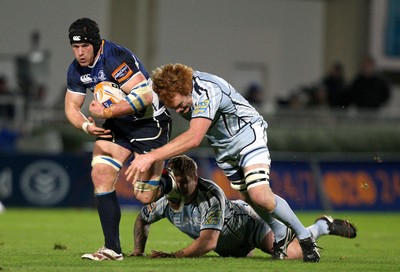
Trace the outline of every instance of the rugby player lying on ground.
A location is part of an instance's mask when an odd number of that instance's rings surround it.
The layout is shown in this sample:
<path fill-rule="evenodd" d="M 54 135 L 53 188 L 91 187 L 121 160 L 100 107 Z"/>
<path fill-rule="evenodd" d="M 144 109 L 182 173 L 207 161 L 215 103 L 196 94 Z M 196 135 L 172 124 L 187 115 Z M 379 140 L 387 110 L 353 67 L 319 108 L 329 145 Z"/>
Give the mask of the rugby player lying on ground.
<path fill-rule="evenodd" d="M 244 257 L 249 255 L 253 249 L 258 248 L 268 254 L 273 254 L 273 247 L 274 235 L 270 228 L 247 203 L 241 200 L 232 201 L 227 198 L 221 188 L 211 181 L 197 176 L 197 166 L 193 159 L 183 155 L 170 158 L 168 165 L 169 175 L 174 176 L 182 197 L 180 202 L 173 202 L 164 197 L 153 203 L 143 207 L 136 219 L 134 230 L 134 249 L 130 256 L 144 256 L 146 242 L 149 234 L 150 225 L 165 217 L 180 230 L 195 240 L 186 247 L 175 252 L 169 253 L 151 250 L 151 258 L 182 257 L 196 257 L 201 256 L 213 250 L 221 256 L 226 257 Z M 323 235 L 336 235 L 347 238 L 356 238 L 356 229 L 352 223 L 341 219 L 333 219 L 329 216 L 325 215 L 316 219 L 315 223 L 308 228 L 316 239 Z M 303 259 L 301 246 L 293 233 L 285 242 L 287 253 L 285 259 Z"/>

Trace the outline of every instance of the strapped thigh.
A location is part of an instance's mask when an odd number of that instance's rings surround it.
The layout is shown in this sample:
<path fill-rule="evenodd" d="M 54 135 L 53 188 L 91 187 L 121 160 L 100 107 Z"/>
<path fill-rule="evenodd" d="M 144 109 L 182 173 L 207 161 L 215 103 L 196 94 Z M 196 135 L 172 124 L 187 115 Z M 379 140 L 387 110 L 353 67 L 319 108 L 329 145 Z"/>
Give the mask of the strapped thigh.
<path fill-rule="evenodd" d="M 108 165 L 112 167 L 118 172 L 120 171 L 123 165 L 124 164 L 110 156 L 104 155 L 99 155 L 94 157 L 93 158 L 91 164 L 92 167 L 97 164 L 104 164 Z"/>
<path fill-rule="evenodd" d="M 225 170 L 225 176 L 226 174 L 228 179 L 229 179 L 231 187 L 235 190 L 240 191 L 246 191 L 247 189 L 247 187 L 245 181 L 243 172 L 241 168 L 239 168 L 235 170 L 237 171 L 231 171 L 230 175 L 227 175 L 227 173 Z"/>
<path fill-rule="evenodd" d="M 234 174 L 228 177 L 229 180 L 232 188 L 238 191 L 243 192 L 247 191 L 250 188 L 261 185 L 265 184 L 269 184 L 269 167 L 258 167 L 260 168 L 256 168 L 249 170 L 243 174 L 240 169 L 239 171 L 238 171 Z"/>
<path fill-rule="evenodd" d="M 269 167 L 260 167 L 258 168 L 252 169 L 246 172 L 245 173 L 245 181 L 247 189 L 261 185 L 265 185 L 265 184 L 269 185 Z"/>
<path fill-rule="evenodd" d="M 141 192 L 145 192 L 154 191 L 158 189 L 159 189 L 160 182 L 160 178 L 156 179 L 155 179 L 147 181 L 141 181 L 137 180 L 134 184 L 134 190 L 140 191 Z"/>

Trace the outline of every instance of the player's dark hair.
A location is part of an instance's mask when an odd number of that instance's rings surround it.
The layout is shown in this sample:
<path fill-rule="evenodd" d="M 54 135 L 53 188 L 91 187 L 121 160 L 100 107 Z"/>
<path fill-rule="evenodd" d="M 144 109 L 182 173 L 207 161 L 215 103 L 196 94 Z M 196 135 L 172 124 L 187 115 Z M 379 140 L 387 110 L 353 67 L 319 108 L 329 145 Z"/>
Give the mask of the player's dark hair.
<path fill-rule="evenodd" d="M 86 42 L 92 44 L 94 48 L 94 55 L 96 56 L 99 49 L 100 49 L 101 43 L 100 31 L 98 26 L 96 22 L 88 18 L 81 18 L 72 23 L 69 28 L 69 36 L 70 44 L 77 43 L 82 43 Z"/>
<path fill-rule="evenodd" d="M 179 156 L 172 157 L 168 162 L 168 166 L 173 172 L 175 176 L 179 176 L 188 179 L 192 179 L 196 177 L 197 175 L 197 165 L 195 161 L 189 157 L 185 155 L 177 155 Z"/>

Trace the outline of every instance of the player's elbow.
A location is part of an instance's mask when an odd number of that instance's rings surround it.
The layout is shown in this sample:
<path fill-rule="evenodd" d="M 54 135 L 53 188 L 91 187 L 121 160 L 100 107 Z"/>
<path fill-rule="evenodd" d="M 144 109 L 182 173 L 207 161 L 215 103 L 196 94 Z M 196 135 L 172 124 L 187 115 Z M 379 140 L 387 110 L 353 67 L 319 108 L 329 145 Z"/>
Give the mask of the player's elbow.
<path fill-rule="evenodd" d="M 204 135 L 199 135 L 201 134 L 196 131 L 188 130 L 187 135 L 185 135 L 186 140 L 187 139 L 186 143 L 191 147 L 189 148 L 195 148 L 199 146 L 202 142 Z"/>
<path fill-rule="evenodd" d="M 211 241 L 205 245 L 204 246 L 202 251 L 200 255 L 202 256 L 210 252 L 215 250 L 217 246 L 217 243 L 212 241 Z"/>
<path fill-rule="evenodd" d="M 64 110 L 65 115 L 68 121 L 73 124 L 74 122 L 74 116 L 77 110 L 74 107 L 70 106 L 66 106 Z"/>
<path fill-rule="evenodd" d="M 206 249 L 208 253 L 209 252 L 215 250 L 217 246 L 217 240 L 213 241 L 209 241 L 209 242 Z"/>
<path fill-rule="evenodd" d="M 200 242 L 199 240 L 203 253 L 204 254 L 205 254 L 216 249 L 217 248 L 218 240 L 218 236 L 214 237 L 210 237 L 207 239 L 206 240 L 200 239 Z"/>
<path fill-rule="evenodd" d="M 217 243 L 215 243 L 212 241 L 208 241 L 205 243 L 201 243 L 198 247 L 195 254 L 190 254 L 192 255 L 187 257 L 199 257 L 204 255 L 216 249 L 216 247 Z"/>
<path fill-rule="evenodd" d="M 200 145 L 202 141 L 202 139 L 199 139 L 195 137 L 194 137 L 188 141 L 189 144 L 191 149 L 200 146 Z"/>

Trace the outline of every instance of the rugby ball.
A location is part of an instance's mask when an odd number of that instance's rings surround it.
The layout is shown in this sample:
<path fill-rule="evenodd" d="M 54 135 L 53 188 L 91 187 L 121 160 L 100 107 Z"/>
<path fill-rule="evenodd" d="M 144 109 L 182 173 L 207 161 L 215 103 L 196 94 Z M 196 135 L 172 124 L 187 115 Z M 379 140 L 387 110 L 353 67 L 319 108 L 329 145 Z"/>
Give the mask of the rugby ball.
<path fill-rule="evenodd" d="M 95 100 L 99 102 L 102 103 L 103 106 L 107 108 L 111 106 L 113 104 L 115 104 L 122 100 L 126 95 L 119 87 L 116 83 L 112 82 L 110 82 L 104 81 L 106 82 L 101 82 L 96 85 L 93 93 L 94 97 L 94 101 Z"/>

